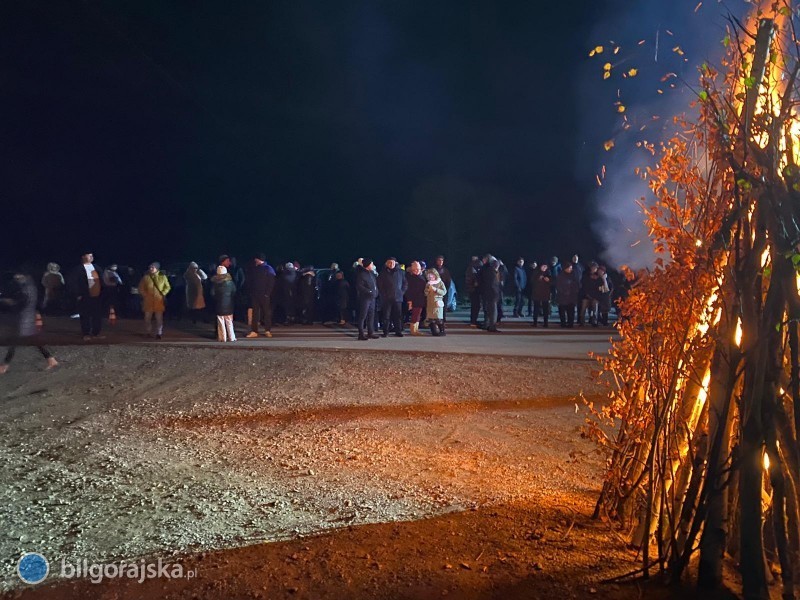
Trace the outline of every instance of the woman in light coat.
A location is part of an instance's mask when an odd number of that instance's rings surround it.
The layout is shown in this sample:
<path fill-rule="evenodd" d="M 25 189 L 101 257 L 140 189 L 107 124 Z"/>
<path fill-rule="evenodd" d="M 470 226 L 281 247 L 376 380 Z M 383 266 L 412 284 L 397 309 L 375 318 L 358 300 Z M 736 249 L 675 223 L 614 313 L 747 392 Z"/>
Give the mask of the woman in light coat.
<path fill-rule="evenodd" d="M 48 309 L 52 310 L 60 310 L 63 298 L 63 294 L 65 287 L 65 281 L 58 264 L 52 262 L 47 264 L 47 269 L 42 278 L 41 283 L 44 289 L 44 298 L 41 306 L 43 311 Z"/>
<path fill-rule="evenodd" d="M 190 262 L 184 275 L 186 299 L 186 307 L 190 312 L 193 324 L 197 322 L 198 315 L 206 306 L 204 298 L 203 284 L 208 278 L 207 274 L 200 268 L 196 262 Z"/>
<path fill-rule="evenodd" d="M 141 278 L 138 288 L 141 297 L 145 323 L 145 334 L 151 337 L 152 320 L 155 316 L 156 324 L 156 338 L 161 339 L 163 332 L 163 316 L 165 309 L 165 298 L 171 288 L 166 272 L 160 271 L 160 265 L 157 261 L 148 266 L 148 272 Z"/>
<path fill-rule="evenodd" d="M 426 312 L 432 335 L 435 336 L 446 335 L 444 321 L 444 301 L 443 299 L 447 292 L 446 287 L 436 270 L 431 269 L 426 272 L 427 283 L 425 287 L 425 295 L 427 299 Z"/>

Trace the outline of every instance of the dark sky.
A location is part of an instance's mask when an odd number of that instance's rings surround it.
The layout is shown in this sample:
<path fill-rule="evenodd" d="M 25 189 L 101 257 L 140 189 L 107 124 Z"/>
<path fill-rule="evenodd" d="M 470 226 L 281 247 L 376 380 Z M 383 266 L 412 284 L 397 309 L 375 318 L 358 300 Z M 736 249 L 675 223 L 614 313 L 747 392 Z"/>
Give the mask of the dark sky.
<path fill-rule="evenodd" d="M 444 251 L 455 259 L 490 250 L 504 257 L 596 252 L 587 205 L 593 183 L 575 167 L 579 138 L 578 107 L 586 107 L 577 74 L 593 41 L 588 37 L 604 6 L 602 2 L 557 3 L 444 0 L 433 2 L 214 2 L 14 0 L 0 4 L 0 76 L 3 233 L 0 245 L 4 262 L 54 258 L 70 263 L 85 249 L 93 249 L 100 264 L 211 258 L 224 251 L 247 255 L 262 249 L 275 259 L 348 263 L 358 256 L 417 258 Z"/>

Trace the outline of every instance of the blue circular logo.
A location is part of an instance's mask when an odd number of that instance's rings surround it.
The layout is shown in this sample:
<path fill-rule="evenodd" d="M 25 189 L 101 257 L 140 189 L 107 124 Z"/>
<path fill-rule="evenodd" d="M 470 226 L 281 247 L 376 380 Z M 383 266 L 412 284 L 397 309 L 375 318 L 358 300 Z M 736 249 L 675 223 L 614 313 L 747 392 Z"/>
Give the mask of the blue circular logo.
<path fill-rule="evenodd" d="M 49 564 L 46 558 L 41 553 L 32 552 L 23 554 L 20 558 L 17 565 L 17 574 L 23 582 L 30 584 L 36 584 L 42 582 L 47 576 L 49 572 Z"/>

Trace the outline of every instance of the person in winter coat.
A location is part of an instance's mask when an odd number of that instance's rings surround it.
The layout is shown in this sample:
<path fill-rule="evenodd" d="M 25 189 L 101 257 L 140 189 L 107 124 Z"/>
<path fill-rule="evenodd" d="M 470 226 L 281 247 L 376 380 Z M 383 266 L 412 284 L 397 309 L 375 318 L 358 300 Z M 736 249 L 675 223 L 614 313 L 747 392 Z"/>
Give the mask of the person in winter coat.
<path fill-rule="evenodd" d="M 0 374 L 6 373 L 15 355 L 17 346 L 22 344 L 29 345 L 34 345 L 45 359 L 47 364 L 46 369 L 52 369 L 59 364 L 46 347 L 42 345 L 36 338 L 38 331 L 36 324 L 37 313 L 36 309 L 38 297 L 36 285 L 30 276 L 17 272 L 13 277 L 14 290 L 10 297 L 0 299 L 0 303 L 16 315 L 15 330 L 11 337 L 11 341 L 3 362 L 0 366 Z"/>
<path fill-rule="evenodd" d="M 498 312 L 497 308 L 502 295 L 500 289 L 500 282 L 498 270 L 499 266 L 499 261 L 491 255 L 484 258 L 484 263 L 479 273 L 480 288 L 484 311 L 484 326 L 488 332 L 497 332 L 497 318 Z"/>
<path fill-rule="evenodd" d="M 537 327 L 538 323 L 538 318 L 541 314 L 543 318 L 543 326 L 547 328 L 551 309 L 550 304 L 551 288 L 552 284 L 549 269 L 547 264 L 543 263 L 536 272 L 533 278 L 532 284 L 533 312 L 533 327 Z"/>
<path fill-rule="evenodd" d="M 505 316 L 503 303 L 505 291 L 509 276 L 508 269 L 502 260 L 498 259 L 498 273 L 500 294 L 498 299 L 497 308 L 497 323 L 499 324 Z"/>
<path fill-rule="evenodd" d="M 251 338 L 258 337 L 260 323 L 264 325 L 266 337 L 271 338 L 272 314 L 271 298 L 275 287 L 276 279 L 276 274 L 273 268 L 266 261 L 266 254 L 258 253 L 254 258 L 246 273 L 246 278 L 249 295 L 251 314 L 250 322 L 251 330 L 246 337 Z"/>
<path fill-rule="evenodd" d="M 579 285 L 572 274 L 573 267 L 570 262 L 556 278 L 556 284 L 559 315 L 561 327 L 567 327 L 572 328 L 574 325 L 575 307 L 578 297 Z"/>
<path fill-rule="evenodd" d="M 160 263 L 154 262 L 149 265 L 148 270 L 139 282 L 138 290 L 142 300 L 142 306 L 144 313 L 145 334 L 150 338 L 152 329 L 152 321 L 154 316 L 156 323 L 156 339 L 161 339 L 163 334 L 163 317 L 166 306 L 165 299 L 171 288 L 166 272 L 160 271 Z"/>
<path fill-rule="evenodd" d="M 315 307 L 317 299 L 317 287 L 318 283 L 316 273 L 312 265 L 301 270 L 298 279 L 297 286 L 297 305 L 298 309 L 297 313 L 298 321 L 307 324 L 313 324 L 315 317 Z"/>
<path fill-rule="evenodd" d="M 447 290 L 445 301 L 445 308 L 443 320 L 446 321 L 446 314 L 449 307 L 455 310 L 455 301 L 456 287 L 453 282 L 451 273 L 445 265 L 445 258 L 443 255 L 439 255 L 435 258 L 434 267 Z"/>
<path fill-rule="evenodd" d="M 585 321 L 585 316 L 588 312 L 589 323 L 596 326 L 599 301 L 601 296 L 600 292 L 600 288 L 602 284 L 599 273 L 599 265 L 592 260 L 587 271 L 585 271 L 582 279 L 581 286 L 583 297 L 581 301 L 580 313 L 578 322 L 581 326 Z"/>
<path fill-rule="evenodd" d="M 435 269 L 431 269 L 426 272 L 426 276 L 427 282 L 424 291 L 427 301 L 426 311 L 429 324 L 433 336 L 442 336 L 446 335 L 444 319 L 444 299 L 447 289 L 444 283 Z"/>
<path fill-rule="evenodd" d="M 186 308 L 190 312 L 193 325 L 197 322 L 198 317 L 206 307 L 204 296 L 203 284 L 208 278 L 207 274 L 202 270 L 196 262 L 190 262 L 184 274 L 185 288 L 185 296 Z"/>
<path fill-rule="evenodd" d="M 377 284 L 382 306 L 382 315 L 381 320 L 383 327 L 383 337 L 387 337 L 391 326 L 394 330 L 395 336 L 403 338 L 402 303 L 408 284 L 405 274 L 397 265 L 396 259 L 392 257 L 386 261 L 384 270 L 380 273 L 377 279 Z"/>
<path fill-rule="evenodd" d="M 44 297 L 41 305 L 42 311 L 60 311 L 63 307 L 63 294 L 65 286 L 65 281 L 63 276 L 57 263 L 52 262 L 47 264 L 47 271 L 42 275 L 41 284 L 44 289 Z"/>
<path fill-rule="evenodd" d="M 81 256 L 82 264 L 70 273 L 67 283 L 68 291 L 75 297 L 84 342 L 89 341 L 93 338 L 99 338 L 102 324 L 102 306 L 101 302 L 102 280 L 99 269 L 93 264 L 94 258 L 93 253 L 86 253 Z"/>
<path fill-rule="evenodd" d="M 343 271 L 336 271 L 335 278 L 335 297 L 339 320 L 338 325 L 344 325 L 351 320 L 352 316 L 349 308 L 351 291 L 350 284 L 345 277 Z"/>
<path fill-rule="evenodd" d="M 217 339 L 219 342 L 236 341 L 236 338 L 233 326 L 233 317 L 235 302 L 236 287 L 231 276 L 228 272 L 226 267 L 220 265 L 217 268 L 217 273 L 211 279 L 211 292 L 214 302 L 217 319 Z"/>
<path fill-rule="evenodd" d="M 599 290 L 598 307 L 597 311 L 598 313 L 597 319 L 599 323 L 604 326 L 608 326 L 608 317 L 611 307 L 611 295 L 613 291 L 613 285 L 606 271 L 606 267 L 602 266 L 598 266 L 598 272 L 601 282 Z"/>
<path fill-rule="evenodd" d="M 279 313 L 283 323 L 288 325 L 295 322 L 296 312 L 297 280 L 297 271 L 293 263 L 287 262 L 282 270 L 277 276 L 275 290 L 275 300 L 276 309 Z"/>
<path fill-rule="evenodd" d="M 481 304 L 479 273 L 482 264 L 480 260 L 476 255 L 471 258 L 465 274 L 465 287 L 470 303 L 470 319 L 469 323 L 470 327 L 477 328 Z"/>
<path fill-rule="evenodd" d="M 357 322 L 359 334 L 357 339 L 362 340 L 374 339 L 378 337 L 374 332 L 375 299 L 378 295 L 376 279 L 371 270 L 373 263 L 371 259 L 363 259 L 362 263 L 356 267 L 355 284 L 358 306 Z"/>
<path fill-rule="evenodd" d="M 514 266 L 513 278 L 515 301 L 513 313 L 513 317 L 517 318 L 523 316 L 523 312 L 525 292 L 528 284 L 527 279 L 527 274 L 525 270 L 525 260 L 521 257 L 517 259 L 515 267 Z"/>
<path fill-rule="evenodd" d="M 425 290 L 427 282 L 423 276 L 421 266 L 418 261 L 414 261 L 410 265 L 405 274 L 406 280 L 406 289 L 405 296 L 410 313 L 410 329 L 411 335 L 415 336 L 422 335 L 419 331 L 419 326 L 423 309 L 426 303 Z"/>

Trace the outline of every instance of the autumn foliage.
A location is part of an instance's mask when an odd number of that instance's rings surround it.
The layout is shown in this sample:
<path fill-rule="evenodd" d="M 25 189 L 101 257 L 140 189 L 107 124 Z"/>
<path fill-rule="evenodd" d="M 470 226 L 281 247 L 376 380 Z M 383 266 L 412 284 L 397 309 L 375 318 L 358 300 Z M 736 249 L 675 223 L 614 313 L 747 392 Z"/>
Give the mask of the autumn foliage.
<path fill-rule="evenodd" d="M 641 552 L 642 568 L 636 574 L 658 573 L 676 582 L 695 569 L 699 585 L 712 588 L 722 584 L 722 565 L 727 555 L 740 569 L 746 598 L 767 598 L 769 581 L 779 576 L 784 598 L 794 598 L 794 582 L 800 574 L 800 392 L 797 325 L 800 314 L 797 267 L 800 263 L 800 174 L 797 163 L 800 124 L 797 81 L 800 58 L 793 25 L 798 13 L 792 4 L 780 2 L 760 7 L 746 24 L 731 18 L 725 59 L 719 66 L 701 65 L 691 116 L 674 118 L 674 134 L 663 144 L 648 147 L 658 158 L 657 166 L 641 171 L 653 195 L 640 203 L 658 257 L 650 270 L 625 274 L 633 283 L 629 297 L 620 304 L 619 340 L 601 361 L 601 377 L 610 383 L 608 403 L 590 407 L 586 430 L 607 457 L 607 471 L 595 515 L 612 521 Z"/>

